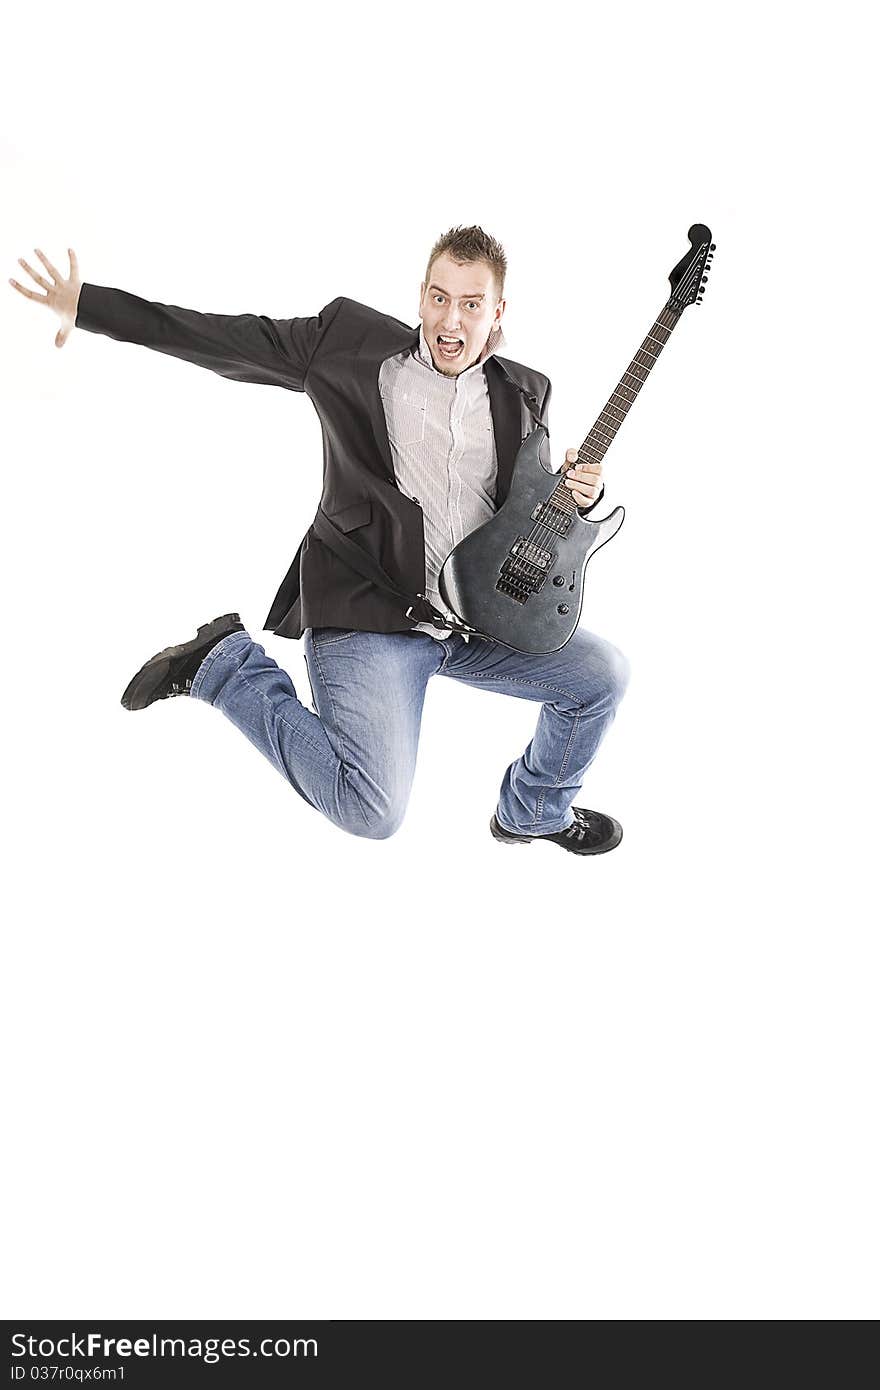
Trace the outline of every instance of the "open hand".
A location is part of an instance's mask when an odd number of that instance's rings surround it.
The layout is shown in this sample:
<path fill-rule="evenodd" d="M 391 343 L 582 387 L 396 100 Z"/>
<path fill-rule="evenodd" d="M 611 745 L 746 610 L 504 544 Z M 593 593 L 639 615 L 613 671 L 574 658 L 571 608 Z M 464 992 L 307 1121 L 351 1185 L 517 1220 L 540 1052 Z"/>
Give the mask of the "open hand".
<path fill-rule="evenodd" d="M 597 498 L 601 489 L 602 462 L 583 463 L 579 461 L 578 450 L 573 448 L 567 450 L 565 464 L 566 472 L 564 480 L 574 495 L 578 506 L 583 507 L 591 505 Z M 576 466 L 570 468 L 571 463 Z"/>
<path fill-rule="evenodd" d="M 19 257 L 19 263 L 39 286 L 48 292 L 42 295 L 26 288 L 10 277 L 10 284 L 26 297 L 37 302 L 45 304 L 56 312 L 63 322 L 55 337 L 55 347 L 63 347 L 75 323 L 81 284 L 76 256 L 72 249 L 68 250 L 70 266 L 70 276 L 66 280 L 54 267 L 41 250 L 35 248 L 35 254 L 39 257 L 52 279 L 52 285 L 39 274 L 23 259 Z"/>

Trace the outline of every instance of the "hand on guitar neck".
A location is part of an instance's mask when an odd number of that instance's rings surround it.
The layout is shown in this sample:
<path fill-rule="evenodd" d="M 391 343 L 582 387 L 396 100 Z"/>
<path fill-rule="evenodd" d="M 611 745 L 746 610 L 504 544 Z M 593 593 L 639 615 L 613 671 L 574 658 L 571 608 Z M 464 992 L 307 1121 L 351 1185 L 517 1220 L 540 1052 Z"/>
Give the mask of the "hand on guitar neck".
<path fill-rule="evenodd" d="M 567 449 L 564 468 L 574 465 L 566 474 L 564 481 L 573 493 L 578 506 L 583 507 L 590 506 L 598 497 L 602 485 L 601 481 L 602 463 L 585 464 L 578 461 L 578 449 Z"/>

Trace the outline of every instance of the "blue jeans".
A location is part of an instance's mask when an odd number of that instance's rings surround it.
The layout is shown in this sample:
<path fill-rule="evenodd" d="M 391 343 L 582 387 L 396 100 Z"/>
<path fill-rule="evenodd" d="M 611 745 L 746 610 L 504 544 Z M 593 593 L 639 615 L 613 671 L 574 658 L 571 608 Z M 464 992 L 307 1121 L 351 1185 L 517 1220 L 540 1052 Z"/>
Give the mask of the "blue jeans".
<path fill-rule="evenodd" d="M 530 699 L 542 705 L 533 739 L 503 775 L 496 814 L 502 827 L 522 834 L 556 833 L 573 823 L 572 805 L 629 680 L 627 659 L 615 646 L 580 629 L 560 652 L 547 655 L 523 655 L 497 642 L 454 634 L 441 641 L 426 633 L 378 633 L 321 627 L 304 631 L 305 654 L 315 713 L 302 704 L 287 673 L 244 631 L 224 637 L 204 658 L 193 681 L 191 695 L 219 708 L 276 767 L 303 799 L 348 833 L 376 839 L 390 837 L 402 824 L 413 779 L 426 685 L 433 674 L 448 676 L 478 688 Z"/>

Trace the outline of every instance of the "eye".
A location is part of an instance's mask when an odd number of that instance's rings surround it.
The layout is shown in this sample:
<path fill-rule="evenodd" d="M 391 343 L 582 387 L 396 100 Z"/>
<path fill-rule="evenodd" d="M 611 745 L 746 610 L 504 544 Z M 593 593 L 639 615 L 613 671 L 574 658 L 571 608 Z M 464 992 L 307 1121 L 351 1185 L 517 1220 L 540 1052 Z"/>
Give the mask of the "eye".
<path fill-rule="evenodd" d="M 469 305 L 475 309 L 479 309 L 479 305 L 477 301 L 471 301 L 470 300 Z"/>
<path fill-rule="evenodd" d="M 435 300 L 438 300 L 443 298 L 442 294 L 437 293 L 436 292 L 434 296 Z"/>

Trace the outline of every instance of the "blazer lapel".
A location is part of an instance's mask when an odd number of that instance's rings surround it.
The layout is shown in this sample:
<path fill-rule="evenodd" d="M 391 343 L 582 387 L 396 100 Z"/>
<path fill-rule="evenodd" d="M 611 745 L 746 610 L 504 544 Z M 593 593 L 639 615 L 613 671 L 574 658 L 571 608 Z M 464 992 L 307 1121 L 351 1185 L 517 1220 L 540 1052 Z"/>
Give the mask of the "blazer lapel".
<path fill-rule="evenodd" d="M 522 442 L 522 417 L 520 393 L 505 370 L 494 356 L 487 359 L 484 368 L 487 384 L 495 438 L 497 463 L 496 506 L 500 506 L 507 497 L 512 477 L 516 457 Z"/>

